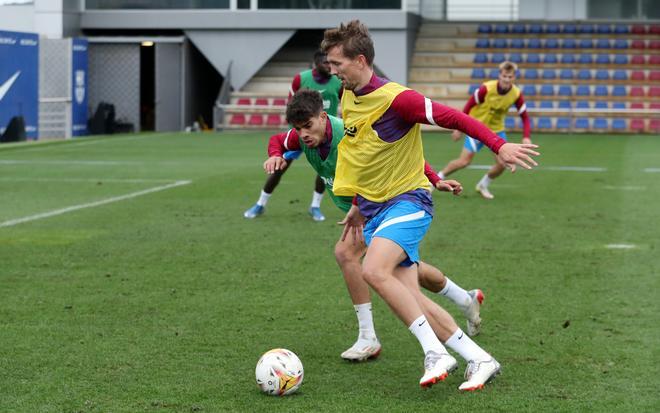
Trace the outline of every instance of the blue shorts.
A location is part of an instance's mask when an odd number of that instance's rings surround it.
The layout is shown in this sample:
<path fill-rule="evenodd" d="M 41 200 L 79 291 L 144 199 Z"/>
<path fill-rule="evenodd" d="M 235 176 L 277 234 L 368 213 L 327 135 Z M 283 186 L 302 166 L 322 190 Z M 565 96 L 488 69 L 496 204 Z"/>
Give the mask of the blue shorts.
<path fill-rule="evenodd" d="M 374 237 L 380 237 L 388 239 L 399 245 L 407 255 L 407 258 L 398 265 L 407 267 L 419 262 L 419 257 L 418 246 L 426 233 L 432 221 L 432 216 L 428 213 L 420 206 L 412 202 L 406 201 L 402 201 L 391 206 L 378 214 L 368 221 L 364 229 L 364 235 L 367 246 L 369 245 Z"/>
<path fill-rule="evenodd" d="M 302 153 L 302 151 L 286 151 L 283 155 L 283 157 L 285 160 L 290 161 L 298 159 Z"/>
<path fill-rule="evenodd" d="M 464 143 L 464 148 L 470 152 L 476 153 L 480 151 L 484 145 L 481 141 L 477 140 L 466 135 Z M 507 139 L 505 131 L 500 132 L 496 133 L 497 135 L 506 141 Z"/>

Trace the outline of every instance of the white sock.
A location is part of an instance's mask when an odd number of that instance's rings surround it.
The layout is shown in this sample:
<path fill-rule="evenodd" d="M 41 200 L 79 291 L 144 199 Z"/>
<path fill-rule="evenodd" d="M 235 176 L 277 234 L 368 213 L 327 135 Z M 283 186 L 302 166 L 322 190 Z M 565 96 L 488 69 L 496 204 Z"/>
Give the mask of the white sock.
<path fill-rule="evenodd" d="M 488 187 L 492 180 L 488 175 L 489 174 L 485 174 L 479 182 L 479 185 L 484 187 Z"/>
<path fill-rule="evenodd" d="M 471 303 L 472 299 L 468 292 L 456 284 L 451 280 L 447 277 L 445 277 L 446 281 L 445 287 L 438 293 L 446 297 L 453 302 L 458 305 L 461 309 L 465 309 Z"/>
<path fill-rule="evenodd" d="M 354 305 L 358 321 L 359 331 L 359 335 L 358 339 L 375 339 L 376 337 L 375 328 L 373 323 L 372 308 L 372 304 L 370 302 L 362 304 Z"/>
<path fill-rule="evenodd" d="M 480 347 L 466 334 L 459 328 L 458 328 L 454 334 L 445 342 L 446 346 L 458 353 L 462 357 L 467 361 L 482 361 L 491 359 L 493 357 Z"/>
<path fill-rule="evenodd" d="M 314 190 L 312 201 L 310 207 L 315 208 L 320 208 L 321 202 L 323 198 L 324 193 L 318 193 L 315 191 Z"/>
<path fill-rule="evenodd" d="M 431 350 L 440 354 L 447 352 L 443 344 L 438 339 L 424 315 L 420 315 L 409 327 L 409 330 L 416 336 L 422 347 L 425 354 Z"/>
<path fill-rule="evenodd" d="M 440 171 L 436 174 L 439 176 L 441 180 L 445 180 L 446 177 L 445 176 L 443 172 L 441 171 Z"/>
<path fill-rule="evenodd" d="M 263 207 L 265 207 L 268 201 L 272 194 L 267 193 L 262 190 L 261 193 L 259 200 L 257 201 L 257 205 L 259 205 Z"/>

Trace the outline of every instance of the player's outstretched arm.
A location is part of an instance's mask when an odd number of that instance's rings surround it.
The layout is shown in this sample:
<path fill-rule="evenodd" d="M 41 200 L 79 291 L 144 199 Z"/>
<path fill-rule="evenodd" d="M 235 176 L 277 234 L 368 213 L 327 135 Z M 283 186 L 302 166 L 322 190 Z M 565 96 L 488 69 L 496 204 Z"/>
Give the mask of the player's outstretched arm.
<path fill-rule="evenodd" d="M 435 188 L 440 191 L 446 192 L 450 192 L 455 195 L 460 195 L 463 189 L 461 183 L 455 180 L 440 180 L 434 184 Z"/>
<path fill-rule="evenodd" d="M 506 143 L 500 147 L 497 155 L 498 159 L 514 173 L 517 165 L 527 169 L 531 169 L 539 164 L 531 157 L 540 155 L 541 154 L 533 149 L 538 148 L 538 145 L 532 144 L 524 144 Z"/>

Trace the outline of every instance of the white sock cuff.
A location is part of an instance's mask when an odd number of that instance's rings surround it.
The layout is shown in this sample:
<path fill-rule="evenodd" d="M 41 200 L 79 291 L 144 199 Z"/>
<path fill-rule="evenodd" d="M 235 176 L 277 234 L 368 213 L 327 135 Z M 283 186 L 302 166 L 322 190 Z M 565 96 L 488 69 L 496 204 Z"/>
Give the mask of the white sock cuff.
<path fill-rule="evenodd" d="M 311 207 L 316 207 L 316 208 L 320 207 L 321 202 L 323 198 L 324 193 L 318 193 L 315 191 L 313 191 L 313 196 L 311 204 Z"/>

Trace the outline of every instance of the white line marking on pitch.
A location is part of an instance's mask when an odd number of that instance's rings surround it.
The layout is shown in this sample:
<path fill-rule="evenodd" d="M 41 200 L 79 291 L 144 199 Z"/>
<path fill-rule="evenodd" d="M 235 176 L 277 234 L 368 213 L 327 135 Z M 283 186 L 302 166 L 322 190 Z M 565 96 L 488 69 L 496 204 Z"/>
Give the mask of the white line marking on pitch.
<path fill-rule="evenodd" d="M 601 167 L 591 167 L 569 166 L 540 166 L 533 169 L 552 171 L 564 171 L 587 172 L 603 172 L 607 171 L 607 168 Z M 485 170 L 490 169 L 493 165 L 471 165 L 467 167 L 470 169 L 476 169 Z"/>
<path fill-rule="evenodd" d="M 614 190 L 621 191 L 619 190 L 635 191 L 646 190 L 646 186 L 611 186 L 607 185 L 602 187 L 605 189 L 610 190 Z"/>
<path fill-rule="evenodd" d="M 608 244 L 607 243 L 606 248 L 611 249 L 633 249 L 637 247 L 636 245 L 632 244 Z"/>
<path fill-rule="evenodd" d="M 642 171 L 649 173 L 658 173 L 660 172 L 660 168 L 646 168 Z"/>
<path fill-rule="evenodd" d="M 51 217 L 82 209 L 95 207 L 111 203 L 125 200 L 157 192 L 192 183 L 192 181 L 186 180 L 182 180 L 166 185 L 150 188 L 144 190 L 131 193 L 94 202 L 84 204 L 76 205 L 69 207 L 44 213 L 29 216 L 3 222 L 0 223 L 0 228 L 12 226 L 32 221 Z"/>

